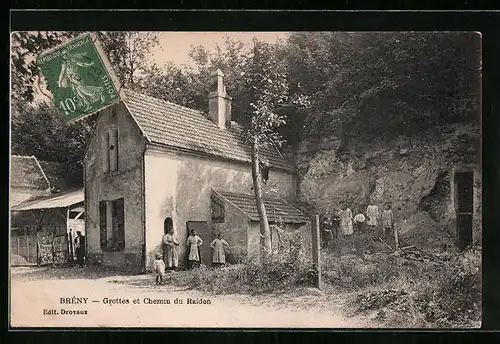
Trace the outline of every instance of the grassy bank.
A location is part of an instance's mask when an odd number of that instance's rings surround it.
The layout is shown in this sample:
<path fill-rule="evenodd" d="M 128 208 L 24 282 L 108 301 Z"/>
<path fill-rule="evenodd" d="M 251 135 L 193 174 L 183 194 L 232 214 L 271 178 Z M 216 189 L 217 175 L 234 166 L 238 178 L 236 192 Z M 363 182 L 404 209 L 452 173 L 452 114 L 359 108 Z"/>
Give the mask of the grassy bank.
<path fill-rule="evenodd" d="M 481 311 L 481 252 L 475 248 L 464 253 L 449 257 L 445 260 L 437 259 L 433 261 L 417 261 L 395 254 L 382 254 L 368 255 L 363 258 L 349 255 L 337 259 L 329 257 L 325 263 L 325 282 L 334 286 L 340 291 L 354 291 L 356 296 L 351 299 L 350 307 L 353 314 L 362 314 L 390 327 L 480 327 Z"/>
<path fill-rule="evenodd" d="M 342 250 L 336 249 L 321 253 L 324 285 L 330 295 L 348 295 L 348 313 L 353 316 L 365 316 L 387 327 L 480 327 L 481 311 L 481 252 L 479 248 L 472 248 L 461 254 L 448 252 L 429 255 L 411 255 L 402 251 L 395 253 L 375 247 L 368 247 L 369 254 L 354 243 L 342 242 Z M 193 271 L 186 271 L 168 274 L 166 282 L 215 294 L 245 293 L 253 295 L 257 294 L 295 292 L 300 289 L 312 286 L 313 278 L 310 261 L 303 254 L 300 238 L 289 239 L 280 253 L 273 254 L 261 265 L 251 263 L 244 265 L 234 265 L 216 269 L 202 267 Z M 329 295 L 321 295 L 322 300 Z"/>

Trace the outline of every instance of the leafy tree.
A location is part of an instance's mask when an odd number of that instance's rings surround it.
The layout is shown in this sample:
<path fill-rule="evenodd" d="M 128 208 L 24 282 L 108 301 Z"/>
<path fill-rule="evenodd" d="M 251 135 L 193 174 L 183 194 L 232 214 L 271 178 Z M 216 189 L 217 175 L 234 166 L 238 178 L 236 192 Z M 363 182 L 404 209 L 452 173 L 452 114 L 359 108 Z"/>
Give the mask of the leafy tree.
<path fill-rule="evenodd" d="M 243 84 L 246 90 L 246 94 L 241 94 L 242 109 L 245 115 L 243 124 L 246 129 L 246 137 L 251 147 L 252 172 L 254 193 L 260 221 L 261 249 L 265 257 L 271 250 L 271 241 L 269 225 L 262 193 L 262 179 L 260 167 L 262 163 L 266 163 L 260 153 L 263 148 L 271 146 L 280 146 L 283 140 L 277 131 L 278 127 L 285 123 L 284 118 L 277 110 L 281 105 L 288 102 L 288 88 L 286 72 L 286 67 L 283 62 L 277 59 L 272 46 L 254 39 L 252 53 L 248 58 L 245 72 L 243 76 Z"/>
<path fill-rule="evenodd" d="M 27 103 L 23 103 L 21 107 L 14 111 L 18 112 L 12 118 L 11 126 L 12 130 L 11 140 L 12 144 L 12 153 L 22 155 L 35 155 L 39 160 L 54 161 L 64 163 L 68 179 L 75 186 L 82 185 L 83 181 L 83 155 L 95 121 L 97 117 L 95 114 L 75 122 L 67 123 L 60 115 L 59 110 L 51 104 L 42 103 L 34 105 Z"/>
<path fill-rule="evenodd" d="M 287 42 L 287 55 L 291 87 L 301 88 L 301 92 L 310 95 L 313 106 L 308 112 L 292 119 L 301 130 L 301 139 L 338 136 L 347 141 L 369 141 L 382 135 L 401 134 L 410 135 L 430 127 L 445 126 L 449 123 L 477 120 L 480 73 L 479 37 L 472 33 L 417 33 L 413 32 L 369 33 L 322 32 L 318 33 L 292 33 Z"/>
<path fill-rule="evenodd" d="M 205 96 L 206 91 L 201 89 L 202 78 L 199 74 L 190 72 L 172 64 L 167 64 L 161 68 L 156 65 L 149 66 L 143 71 L 143 75 L 138 80 L 135 89 L 140 92 L 156 98 L 161 99 L 185 106 L 205 111 L 208 110 L 207 98 Z"/>
<path fill-rule="evenodd" d="M 99 32 L 98 37 L 102 41 L 104 49 L 117 75 L 122 87 L 134 88 L 138 78 L 147 67 L 146 57 L 158 42 L 158 34 L 153 32 L 140 32 L 120 31 L 118 32 Z"/>
<path fill-rule="evenodd" d="M 54 47 L 62 43 L 66 40 L 73 38 L 81 32 L 34 31 L 36 32 L 21 31 L 12 33 L 11 38 L 11 85 L 12 103 L 17 106 L 20 101 L 33 102 L 39 80 L 39 70 L 36 64 L 36 56 L 40 53 L 46 50 Z"/>
<path fill-rule="evenodd" d="M 186 69 L 185 74 L 189 76 L 191 89 L 197 94 L 199 98 L 196 102 L 198 104 L 197 108 L 201 110 L 208 111 L 208 104 L 206 100 L 208 95 L 207 84 L 211 72 L 218 69 L 224 71 L 225 77 L 225 84 L 227 93 L 233 97 L 232 108 L 232 119 L 238 122 L 242 122 L 245 112 L 245 103 L 243 99 L 246 91 L 244 84 L 243 77 L 244 72 L 247 67 L 247 58 L 249 53 L 251 53 L 251 47 L 238 40 L 226 37 L 222 45 L 217 44 L 214 52 L 208 52 L 204 47 L 200 46 L 193 47 L 190 53 L 190 58 L 194 63 L 194 67 L 190 67 Z"/>
<path fill-rule="evenodd" d="M 223 70 L 225 74 L 225 83 L 227 92 L 233 97 L 232 111 L 233 115 L 233 120 L 240 121 L 242 116 L 242 103 L 240 95 L 244 91 L 242 77 L 246 62 L 246 57 L 250 48 L 240 41 L 227 37 L 222 45 L 217 45 L 215 51 L 209 52 L 202 46 L 193 46 L 189 54 L 192 64 L 185 66 L 178 66 L 171 63 L 161 66 L 153 64 L 141 69 L 141 75 L 136 78 L 136 90 L 154 97 L 203 111 L 208 112 L 208 104 L 207 100 L 208 94 L 207 84 L 211 72 L 217 69 Z"/>

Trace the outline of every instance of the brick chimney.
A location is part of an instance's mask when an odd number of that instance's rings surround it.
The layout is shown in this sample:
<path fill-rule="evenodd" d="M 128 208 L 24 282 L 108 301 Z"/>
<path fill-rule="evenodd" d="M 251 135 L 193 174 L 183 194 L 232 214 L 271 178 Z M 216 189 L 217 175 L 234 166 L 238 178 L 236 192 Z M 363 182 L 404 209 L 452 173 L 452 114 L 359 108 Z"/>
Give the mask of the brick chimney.
<path fill-rule="evenodd" d="M 229 128 L 231 124 L 231 102 L 232 98 L 226 94 L 226 91 L 224 83 L 224 75 L 220 69 L 218 69 L 211 73 L 209 80 L 209 92 L 208 96 L 209 100 L 209 114 L 212 120 L 218 127 L 222 129 Z"/>

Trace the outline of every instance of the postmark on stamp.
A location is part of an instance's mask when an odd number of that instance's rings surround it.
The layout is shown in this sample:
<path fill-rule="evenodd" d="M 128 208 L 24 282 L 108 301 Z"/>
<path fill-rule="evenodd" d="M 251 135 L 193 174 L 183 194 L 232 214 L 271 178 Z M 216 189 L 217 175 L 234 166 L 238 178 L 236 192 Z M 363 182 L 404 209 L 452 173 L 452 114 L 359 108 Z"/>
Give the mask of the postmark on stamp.
<path fill-rule="evenodd" d="M 56 106 L 63 111 L 65 120 L 75 120 L 95 112 L 119 100 L 119 94 L 108 70 L 94 43 L 91 34 L 78 37 L 70 42 L 38 56 L 37 63 L 46 80 L 47 86 L 53 95 L 53 100 Z"/>

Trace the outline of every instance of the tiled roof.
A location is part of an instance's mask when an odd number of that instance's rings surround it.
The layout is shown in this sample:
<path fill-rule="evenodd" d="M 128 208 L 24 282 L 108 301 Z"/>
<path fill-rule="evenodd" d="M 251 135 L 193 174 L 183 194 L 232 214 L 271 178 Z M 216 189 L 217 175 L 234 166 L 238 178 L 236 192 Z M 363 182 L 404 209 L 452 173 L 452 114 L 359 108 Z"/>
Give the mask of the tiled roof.
<path fill-rule="evenodd" d="M 280 215 L 282 218 L 284 223 L 306 223 L 310 221 L 308 217 L 302 212 L 286 202 L 284 200 L 276 198 L 268 198 L 264 200 L 268 221 L 274 222 Z M 256 205 L 254 196 L 250 194 L 240 194 L 214 190 L 216 195 L 223 199 L 222 200 L 231 204 L 247 215 L 248 215 L 251 221 L 260 221 Z"/>
<path fill-rule="evenodd" d="M 69 190 L 63 193 L 55 195 L 47 196 L 43 196 L 30 199 L 19 204 L 11 208 L 13 210 L 19 211 L 22 210 L 44 209 L 55 208 L 63 208 L 70 207 L 74 205 L 84 203 L 84 188 L 74 190 Z"/>
<path fill-rule="evenodd" d="M 176 148 L 203 153 L 212 156 L 244 162 L 251 162 L 250 149 L 244 142 L 242 128 L 233 122 L 230 129 L 219 129 L 205 114 L 200 111 L 185 107 L 155 98 L 133 92 L 125 89 L 125 97 L 123 101 L 147 138 L 150 142 Z M 289 161 L 282 157 L 276 149 L 263 149 L 261 154 L 269 161 L 270 166 L 290 171 L 294 170 Z"/>
<path fill-rule="evenodd" d="M 50 188 L 50 185 L 35 156 L 21 156 L 13 155 L 11 158 L 11 186 L 16 187 L 22 187 L 39 189 L 44 190 Z"/>

